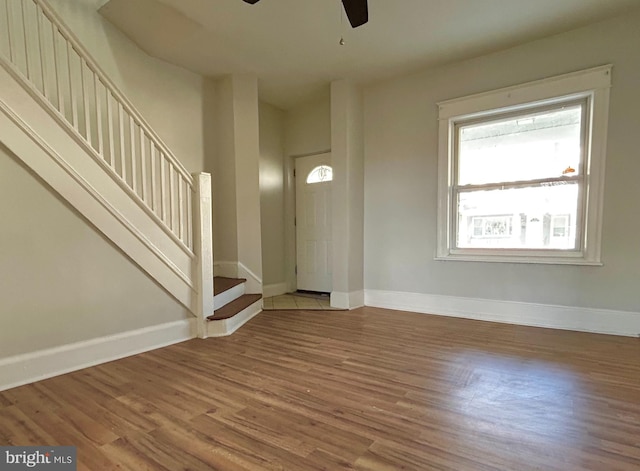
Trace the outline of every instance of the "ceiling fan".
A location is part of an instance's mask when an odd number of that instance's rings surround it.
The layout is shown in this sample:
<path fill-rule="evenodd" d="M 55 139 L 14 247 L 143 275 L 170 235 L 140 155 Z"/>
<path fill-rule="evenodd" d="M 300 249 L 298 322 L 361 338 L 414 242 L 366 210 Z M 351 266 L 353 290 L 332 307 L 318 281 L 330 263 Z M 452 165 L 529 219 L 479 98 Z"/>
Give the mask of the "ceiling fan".
<path fill-rule="evenodd" d="M 368 22 L 368 9 L 367 0 L 342 0 L 343 7 L 351 25 L 354 28 L 358 27 Z M 255 4 L 260 0 L 243 0 L 249 4 Z"/>

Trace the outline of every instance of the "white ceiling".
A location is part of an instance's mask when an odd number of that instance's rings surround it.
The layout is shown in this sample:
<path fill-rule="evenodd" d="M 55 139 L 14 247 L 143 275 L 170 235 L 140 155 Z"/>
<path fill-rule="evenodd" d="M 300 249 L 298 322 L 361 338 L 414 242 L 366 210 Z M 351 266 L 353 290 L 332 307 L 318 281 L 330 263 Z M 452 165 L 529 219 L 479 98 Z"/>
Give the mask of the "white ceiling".
<path fill-rule="evenodd" d="M 252 6 L 240 0 L 109 0 L 99 11 L 149 54 L 206 76 L 216 77 L 232 73 L 253 73 L 258 75 L 261 99 L 285 109 L 293 106 L 323 90 L 332 79 L 345 78 L 366 82 L 495 51 L 538 38 L 565 31 L 640 7 L 640 0 L 369 0 L 369 23 L 352 30 L 343 13 L 340 0 L 263 0 Z M 341 35 L 345 40 L 345 46 L 338 45 Z"/>

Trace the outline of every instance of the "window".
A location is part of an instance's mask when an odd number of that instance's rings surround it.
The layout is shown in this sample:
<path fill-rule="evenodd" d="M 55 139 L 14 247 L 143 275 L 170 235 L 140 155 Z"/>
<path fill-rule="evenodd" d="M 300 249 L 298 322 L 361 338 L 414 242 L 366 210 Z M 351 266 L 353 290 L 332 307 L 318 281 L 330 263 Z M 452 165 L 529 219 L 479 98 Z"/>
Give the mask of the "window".
<path fill-rule="evenodd" d="M 506 248 L 539 249 L 551 248 L 574 249 L 578 246 L 578 240 L 565 238 L 563 245 L 551 244 L 552 239 L 548 237 L 549 225 L 542 222 L 559 214 L 569 213 L 574 224 L 572 234 L 578 235 L 575 225 L 580 207 L 579 187 L 583 179 L 583 156 L 587 100 L 575 102 L 562 102 L 550 107 L 536 107 L 534 111 L 521 111 L 493 118 L 457 122 L 455 126 L 455 146 L 457 154 L 454 164 L 453 187 L 453 199 L 458 201 L 455 227 L 457 236 L 456 245 L 462 248 Z M 483 224 L 483 235 L 478 238 L 478 224 Z"/>
<path fill-rule="evenodd" d="M 322 165 L 314 168 L 308 175 L 306 181 L 307 184 L 319 183 L 332 181 L 333 177 L 333 172 L 331 167 L 326 165 Z"/>
<path fill-rule="evenodd" d="M 600 241 L 604 159 L 611 66 L 597 68 L 487 93 L 440 103 L 438 239 L 437 259 L 547 263 L 600 264 Z"/>

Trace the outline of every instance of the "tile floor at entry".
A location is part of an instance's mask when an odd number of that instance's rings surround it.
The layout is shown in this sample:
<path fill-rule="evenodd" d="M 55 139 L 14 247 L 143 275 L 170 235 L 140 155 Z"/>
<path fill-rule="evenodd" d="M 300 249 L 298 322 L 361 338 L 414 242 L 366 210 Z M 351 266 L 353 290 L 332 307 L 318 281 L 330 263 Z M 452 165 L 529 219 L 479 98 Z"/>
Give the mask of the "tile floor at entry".
<path fill-rule="evenodd" d="M 264 299 L 263 308 L 265 310 L 295 310 L 299 309 L 306 310 L 334 310 L 330 305 L 330 301 L 329 297 L 317 298 L 297 295 L 293 293 L 290 293 L 282 295 L 266 298 Z"/>

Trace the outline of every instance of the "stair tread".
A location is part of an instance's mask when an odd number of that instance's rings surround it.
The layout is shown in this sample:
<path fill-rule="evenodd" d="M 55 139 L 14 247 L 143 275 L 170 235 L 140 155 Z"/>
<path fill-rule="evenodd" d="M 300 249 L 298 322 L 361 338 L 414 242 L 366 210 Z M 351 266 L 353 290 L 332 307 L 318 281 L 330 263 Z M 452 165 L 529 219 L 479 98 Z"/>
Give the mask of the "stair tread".
<path fill-rule="evenodd" d="M 226 291 L 242 283 L 246 282 L 246 279 L 240 278 L 215 277 L 214 277 L 214 295 L 217 295 Z"/>
<path fill-rule="evenodd" d="M 218 320 L 227 319 L 232 317 L 262 298 L 262 294 L 245 294 L 217 310 L 216 309 L 213 315 L 206 318 L 209 320 Z"/>

